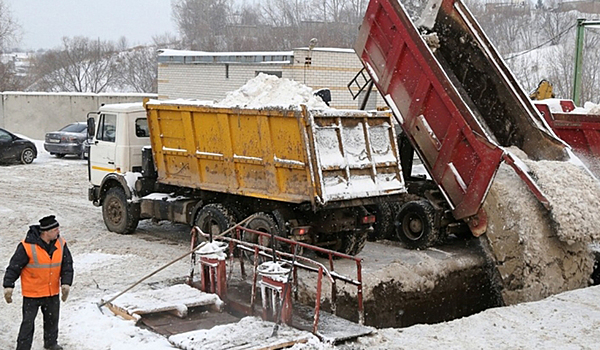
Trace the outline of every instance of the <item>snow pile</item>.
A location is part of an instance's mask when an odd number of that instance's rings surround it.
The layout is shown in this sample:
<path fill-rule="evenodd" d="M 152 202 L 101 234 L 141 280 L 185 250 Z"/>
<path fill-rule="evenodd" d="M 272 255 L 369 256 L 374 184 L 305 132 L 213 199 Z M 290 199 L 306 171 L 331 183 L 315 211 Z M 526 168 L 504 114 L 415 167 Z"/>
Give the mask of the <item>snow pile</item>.
<path fill-rule="evenodd" d="M 346 348 L 351 349 L 370 349 L 377 350 L 410 349 L 414 350 L 425 349 L 443 349 L 447 350 L 480 349 L 594 349 L 600 341 L 600 334 L 597 330 L 600 308 L 596 301 L 600 296 L 600 286 L 597 286 L 556 295 L 542 301 L 528 303 L 507 307 L 489 309 L 473 316 L 432 325 L 420 325 L 399 329 L 383 329 L 373 336 L 361 338 Z"/>
<path fill-rule="evenodd" d="M 588 114 L 595 115 L 600 115 L 600 104 L 595 104 L 590 102 L 586 102 L 584 105 L 584 108 L 588 110 Z"/>
<path fill-rule="evenodd" d="M 304 104 L 310 109 L 325 109 L 329 108 L 321 98 L 313 94 L 313 89 L 295 81 L 261 73 L 251 79 L 244 85 L 238 89 L 227 94 L 226 98 L 214 105 L 218 107 L 234 107 L 253 108 L 276 107 L 286 107 L 298 108 L 298 105 Z"/>
<path fill-rule="evenodd" d="M 225 260 L 227 256 L 224 251 L 226 250 L 228 246 L 227 243 L 214 241 L 215 242 L 206 242 L 201 248 L 197 250 L 197 255 L 206 259 Z"/>
<path fill-rule="evenodd" d="M 482 240 L 489 258 L 495 262 L 502 286 L 501 294 L 505 303 L 510 305 L 521 302 L 538 300 L 554 294 L 587 286 L 593 269 L 593 258 L 585 243 L 577 242 L 566 242 L 560 239 L 556 232 L 556 223 L 563 224 L 561 228 L 563 237 L 577 237 L 578 233 L 568 232 L 576 228 L 577 223 L 565 221 L 558 207 L 556 217 L 550 217 L 549 213 L 533 195 L 527 186 L 508 165 L 502 164 L 483 205 L 488 217 L 488 229 Z M 543 178 L 540 183 L 548 183 L 546 179 L 554 175 L 548 168 L 548 174 L 539 173 Z M 582 194 L 578 193 L 564 198 L 566 200 Z M 552 187 L 559 197 L 560 189 Z M 568 163 L 562 162 L 563 167 Z"/>
<path fill-rule="evenodd" d="M 138 292 L 132 292 L 126 293 L 120 296 L 111 303 L 117 306 L 131 314 L 144 314 L 172 310 L 178 310 L 183 314 L 187 314 L 187 308 L 197 306 L 214 305 L 218 308 L 222 307 L 222 302 L 216 294 L 209 294 L 184 284 L 178 284 L 162 289 L 151 289 Z M 113 296 L 103 298 L 103 301 L 110 300 Z"/>
<path fill-rule="evenodd" d="M 581 167 L 569 162 L 549 161 L 534 161 L 526 160 L 525 163 L 534 174 L 537 183 L 550 202 L 552 208 L 550 212 L 556 225 L 556 232 L 560 240 L 568 243 L 579 242 L 589 243 L 600 240 L 600 232 L 597 226 L 600 221 L 600 184 Z"/>
<path fill-rule="evenodd" d="M 224 349 L 239 348 L 250 349 L 259 348 L 252 345 L 260 345 L 260 349 L 281 348 L 281 345 L 294 341 L 298 341 L 307 342 L 312 339 L 314 344 L 315 336 L 308 332 L 297 330 L 284 325 L 280 326 L 276 336 L 272 338 L 274 323 L 263 321 L 255 317 L 245 317 L 236 324 L 231 324 L 216 326 L 209 330 L 200 330 L 174 335 L 168 338 L 171 343 L 177 347 L 184 350 L 215 349 Z"/>

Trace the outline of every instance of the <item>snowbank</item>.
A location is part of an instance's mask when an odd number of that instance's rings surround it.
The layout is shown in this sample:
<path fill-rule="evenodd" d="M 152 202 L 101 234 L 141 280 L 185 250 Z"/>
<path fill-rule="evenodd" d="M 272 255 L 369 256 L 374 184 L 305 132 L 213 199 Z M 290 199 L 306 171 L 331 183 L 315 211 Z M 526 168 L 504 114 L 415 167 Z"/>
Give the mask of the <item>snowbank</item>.
<path fill-rule="evenodd" d="M 321 98 L 313 94 L 313 89 L 295 81 L 266 74 L 260 73 L 237 90 L 228 93 L 227 97 L 214 105 L 218 107 L 229 107 L 262 108 L 269 107 L 298 108 L 299 104 L 304 104 L 310 109 L 325 109 L 329 108 Z"/>

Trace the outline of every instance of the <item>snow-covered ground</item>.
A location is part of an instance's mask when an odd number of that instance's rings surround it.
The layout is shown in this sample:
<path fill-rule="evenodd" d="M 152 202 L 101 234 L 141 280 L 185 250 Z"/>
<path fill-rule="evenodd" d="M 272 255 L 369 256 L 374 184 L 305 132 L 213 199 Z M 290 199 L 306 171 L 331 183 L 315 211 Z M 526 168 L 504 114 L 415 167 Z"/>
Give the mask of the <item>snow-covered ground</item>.
<path fill-rule="evenodd" d="M 62 305 L 59 341 L 67 349 L 87 350 L 106 349 L 169 349 L 173 348 L 166 338 L 141 328 L 112 314 L 108 309 L 96 307 L 102 298 L 121 291 L 142 277 L 181 255 L 189 248 L 188 227 L 142 222 L 135 235 L 118 235 L 108 231 L 102 221 L 101 209 L 92 206 L 87 199 L 87 161 L 71 158 L 57 159 L 44 152 L 41 141 L 36 141 L 40 154 L 32 165 L 0 166 L 0 221 L 2 229 L 3 244 L 0 248 L 0 277 L 4 276 L 4 270 L 19 241 L 24 238 L 28 225 L 36 224 L 39 218 L 49 214 L 56 214 L 61 226 L 61 234 L 66 239 L 74 257 L 75 277 L 70 298 Z M 455 349 L 596 349 L 600 343 L 600 303 L 600 286 L 567 292 L 541 301 L 487 310 L 474 316 L 434 325 L 418 325 L 402 329 L 385 329 L 357 341 L 336 346 L 345 349 L 428 349 L 432 348 Z M 15 290 L 14 301 L 11 305 L 0 300 L 0 349 L 14 348 L 21 316 L 20 284 Z M 182 280 L 189 273 L 189 261 L 184 259 L 159 273 L 133 290 L 140 291 L 173 284 Z M 264 323 L 246 320 L 238 326 L 239 333 L 253 335 L 252 325 L 264 328 Z M 327 349 L 333 346 L 320 343 L 313 338 L 305 345 L 296 345 L 293 349 Z M 42 321 L 38 315 L 33 349 L 42 349 Z M 205 336 L 229 334 L 218 330 L 205 332 Z"/>

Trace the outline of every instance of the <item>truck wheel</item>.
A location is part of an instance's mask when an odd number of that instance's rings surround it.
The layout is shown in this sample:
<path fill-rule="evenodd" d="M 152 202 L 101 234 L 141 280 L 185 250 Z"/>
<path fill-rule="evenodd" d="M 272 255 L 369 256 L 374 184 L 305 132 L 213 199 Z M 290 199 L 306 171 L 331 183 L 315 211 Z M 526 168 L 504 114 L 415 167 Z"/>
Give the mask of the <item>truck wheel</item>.
<path fill-rule="evenodd" d="M 35 158 L 33 149 L 28 147 L 29 148 L 25 148 L 21 153 L 21 158 L 20 156 L 21 163 L 26 164 L 31 164 Z"/>
<path fill-rule="evenodd" d="M 435 209 L 431 203 L 425 200 L 407 202 L 402 206 L 395 220 L 397 238 L 407 245 L 410 249 L 424 249 L 433 245 L 439 240 L 439 228 L 435 226 Z"/>
<path fill-rule="evenodd" d="M 212 203 L 206 205 L 199 210 L 194 224 L 199 227 L 206 234 L 210 233 L 214 236 L 225 231 L 236 224 L 236 220 L 233 214 L 224 206 L 218 203 Z M 229 235 L 233 237 L 235 235 Z"/>
<path fill-rule="evenodd" d="M 248 222 L 243 226 L 249 229 L 269 234 L 281 235 L 281 233 L 274 217 L 270 214 L 263 212 L 254 213 L 255 217 Z M 244 231 L 242 234 L 242 240 L 252 243 L 271 248 L 271 238 Z M 250 253 L 245 253 L 249 260 L 253 262 L 254 254 Z M 280 249 L 279 245 L 275 244 L 275 249 Z"/>
<path fill-rule="evenodd" d="M 278 209 L 276 209 L 270 213 L 275 221 L 278 230 L 276 234 L 280 236 L 285 238 L 289 238 L 289 233 L 288 228 L 286 224 L 286 220 L 284 216 L 284 212 Z M 277 249 L 287 252 L 293 253 L 291 246 L 288 243 L 278 242 Z M 302 256 L 302 247 L 298 247 L 298 254 Z"/>
<path fill-rule="evenodd" d="M 354 256 L 361 252 L 365 245 L 366 245 L 367 239 L 369 235 L 368 231 L 361 231 L 357 232 L 343 232 L 338 235 L 338 242 L 331 249 L 344 254 Z"/>
<path fill-rule="evenodd" d="M 367 207 L 368 210 L 376 216 L 376 221 L 372 228 L 374 229 L 368 236 L 369 240 L 373 241 L 381 239 L 387 239 L 391 238 L 394 234 L 394 219 L 392 207 L 389 203 L 377 203 L 379 204 Z"/>
<path fill-rule="evenodd" d="M 249 229 L 266 233 L 270 234 L 274 234 L 280 236 L 281 234 L 277 225 L 274 217 L 270 214 L 263 212 L 254 213 L 255 217 L 248 222 L 243 226 Z M 269 247 L 271 246 L 271 239 L 268 237 L 262 236 L 248 232 L 243 232 L 243 240 L 249 242 Z"/>
<path fill-rule="evenodd" d="M 106 226 L 110 231 L 121 234 L 130 234 L 134 232 L 139 222 L 139 213 L 137 213 L 127 201 L 124 191 L 118 187 L 113 187 L 108 190 L 102 204 L 102 208 L 103 218 Z"/>

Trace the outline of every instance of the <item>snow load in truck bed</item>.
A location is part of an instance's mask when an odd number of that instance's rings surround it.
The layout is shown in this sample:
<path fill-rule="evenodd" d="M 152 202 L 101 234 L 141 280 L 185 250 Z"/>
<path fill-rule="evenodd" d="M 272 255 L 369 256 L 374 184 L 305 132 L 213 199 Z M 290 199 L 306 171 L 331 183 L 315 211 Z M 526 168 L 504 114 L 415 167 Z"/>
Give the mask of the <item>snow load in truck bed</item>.
<path fill-rule="evenodd" d="M 295 203 L 309 202 L 321 206 L 331 202 L 359 199 L 373 203 L 376 197 L 402 193 L 406 191 L 399 166 L 397 143 L 391 115 L 386 112 L 329 109 L 319 98 L 312 95 L 312 89 L 296 82 L 267 75 L 259 75 L 225 99 L 228 103 L 206 103 L 199 101 L 147 101 L 146 106 L 159 183 Z"/>
<path fill-rule="evenodd" d="M 304 105 L 309 109 L 328 109 L 327 104 L 318 96 L 314 95 L 313 89 L 296 81 L 262 73 L 259 73 L 257 76 L 249 80 L 242 86 L 238 89 L 227 93 L 226 97 L 220 101 L 186 100 L 177 100 L 178 104 L 201 105 L 226 108 L 236 107 L 243 108 L 256 109 L 273 108 L 300 109 L 300 105 Z"/>

